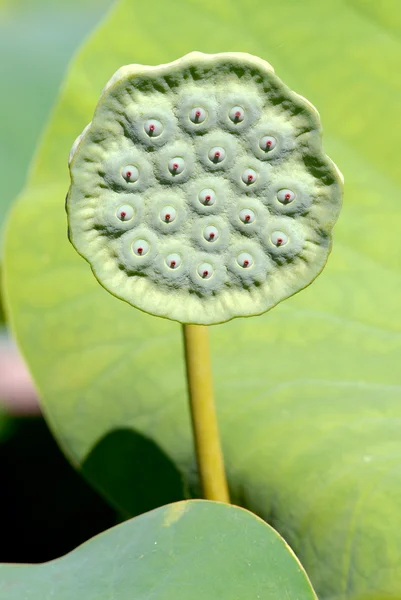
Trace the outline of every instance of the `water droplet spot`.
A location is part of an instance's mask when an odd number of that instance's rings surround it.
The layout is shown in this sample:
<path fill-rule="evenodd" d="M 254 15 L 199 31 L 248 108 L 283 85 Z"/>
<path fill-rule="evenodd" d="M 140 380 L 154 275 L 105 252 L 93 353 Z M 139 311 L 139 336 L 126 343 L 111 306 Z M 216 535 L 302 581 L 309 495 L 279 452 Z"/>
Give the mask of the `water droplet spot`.
<path fill-rule="evenodd" d="M 248 209 L 244 209 L 240 211 L 239 216 L 240 220 L 244 223 L 246 224 L 254 222 L 255 218 L 255 214 L 252 210 Z"/>
<path fill-rule="evenodd" d="M 123 205 L 118 208 L 118 209 L 116 214 L 118 219 L 123 222 L 128 221 L 132 219 L 134 215 L 134 208 L 130 205 Z"/>
<path fill-rule="evenodd" d="M 152 138 L 156 138 L 156 137 L 160 136 L 163 130 L 163 125 L 159 120 L 153 119 L 148 119 L 144 124 L 144 129 L 148 136 Z"/>
<path fill-rule="evenodd" d="M 139 177 L 139 172 L 136 166 L 132 165 L 128 165 L 122 169 L 121 173 L 126 182 L 131 183 L 133 183 L 137 181 Z"/>
<path fill-rule="evenodd" d="M 215 242 L 219 237 L 220 233 L 218 229 L 216 227 L 212 226 L 208 226 L 203 230 L 203 235 L 206 240 L 211 242 Z"/>

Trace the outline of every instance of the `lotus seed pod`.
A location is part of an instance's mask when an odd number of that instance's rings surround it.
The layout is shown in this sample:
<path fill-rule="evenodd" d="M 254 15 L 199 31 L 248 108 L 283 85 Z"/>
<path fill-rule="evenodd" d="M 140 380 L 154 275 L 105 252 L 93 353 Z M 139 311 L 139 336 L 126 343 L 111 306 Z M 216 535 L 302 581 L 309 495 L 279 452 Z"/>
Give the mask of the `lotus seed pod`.
<path fill-rule="evenodd" d="M 342 176 L 322 149 L 320 117 L 313 106 L 282 83 L 268 63 L 256 57 L 241 53 L 205 54 L 194 52 L 174 62 L 156 67 L 132 65 L 121 68 L 104 88 L 92 121 L 74 143 L 70 153 L 71 184 L 66 203 L 71 243 L 90 264 L 97 279 L 111 293 L 145 312 L 185 323 L 210 324 L 263 313 L 309 284 L 323 269 L 331 248 L 331 232 L 339 213 L 342 195 Z"/>

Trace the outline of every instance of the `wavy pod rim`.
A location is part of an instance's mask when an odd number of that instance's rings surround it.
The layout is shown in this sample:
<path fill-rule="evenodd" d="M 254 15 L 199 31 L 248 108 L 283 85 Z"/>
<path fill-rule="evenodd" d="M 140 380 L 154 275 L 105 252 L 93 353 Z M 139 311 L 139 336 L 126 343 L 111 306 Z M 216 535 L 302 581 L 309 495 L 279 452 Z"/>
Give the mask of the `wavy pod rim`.
<path fill-rule="evenodd" d="M 66 201 L 70 240 L 78 252 L 88 261 L 97 280 L 111 294 L 148 313 L 180 322 L 207 325 L 225 322 L 233 318 L 260 315 L 307 286 L 323 271 L 332 245 L 331 231 L 338 217 L 342 201 L 343 178 L 337 167 L 323 152 L 319 114 L 311 103 L 291 90 L 279 80 L 271 66 L 260 58 L 244 53 L 207 54 L 193 52 L 173 62 L 157 66 L 130 65 L 122 67 L 115 73 L 103 90 L 92 121 L 74 142 L 69 159 L 71 184 Z M 151 181 L 147 188 L 141 175 L 130 181 L 130 165 L 125 167 L 120 187 L 125 196 L 140 183 L 139 191 L 147 203 L 145 214 L 150 209 L 153 193 L 167 190 L 166 196 L 174 196 L 174 186 L 181 197 L 192 192 L 197 179 L 223 182 L 229 190 L 219 216 L 226 218 L 230 239 L 225 252 L 218 254 L 205 249 L 202 258 L 196 245 L 192 246 L 191 232 L 200 215 L 187 200 L 188 228 L 176 237 L 184 247 L 182 258 L 215 264 L 221 269 L 216 277 L 206 277 L 199 282 L 194 274 L 198 264 L 187 264 L 188 280 L 176 278 L 177 285 L 152 280 L 146 270 L 120 261 L 119 238 L 123 236 L 116 226 L 115 236 L 105 236 L 98 221 L 97 206 L 105 203 L 102 161 L 118 165 L 118 150 L 113 163 L 102 145 L 114 149 L 119 136 L 123 153 L 142 153 L 140 160 L 147 161 L 142 173 Z M 310 211 L 292 211 L 291 216 L 304 241 L 301 250 L 292 252 L 287 242 L 279 247 L 263 237 L 270 219 L 280 219 L 276 212 L 270 214 L 268 203 L 269 181 L 277 182 L 277 171 L 283 167 L 288 188 L 288 172 L 301 175 L 312 198 Z M 196 94 L 196 89 L 215 95 L 217 110 L 226 103 L 227 91 L 242 94 L 245 107 L 255 98 L 255 107 L 260 101 L 261 109 L 256 108 L 249 126 L 236 133 L 231 116 L 230 127 L 225 129 L 221 115 L 212 115 L 210 131 L 204 127 L 205 118 L 202 114 L 202 131 L 189 133 L 179 126 L 184 115 L 177 115 L 175 102 L 182 102 L 184 86 L 188 86 L 188 94 Z M 241 245 L 243 233 L 233 227 L 228 214 L 234 201 L 247 198 L 260 204 L 260 229 L 252 238 L 264 248 L 266 262 L 251 267 L 263 271 L 263 276 L 230 279 L 229 261 Z M 158 145 L 146 146 L 124 133 L 124 112 L 128 102 L 147 123 L 152 110 L 144 112 L 140 94 L 147 99 L 160 97 L 163 107 L 170 94 L 171 114 L 167 116 L 174 154 L 168 164 L 158 164 Z M 266 119 L 285 121 L 292 130 L 291 144 L 279 141 L 278 148 L 286 149 L 269 161 L 256 155 L 248 141 L 253 130 L 260 132 L 260 120 Z M 208 137 L 229 145 L 232 137 L 235 151 L 228 149 L 227 160 L 220 163 L 222 149 L 218 144 L 198 160 Z M 211 160 L 211 151 L 220 155 L 209 171 L 201 164 Z M 166 140 L 160 148 L 164 161 L 170 149 Z M 212 91 L 210 81 L 212 75 L 221 78 L 220 86 L 214 81 Z M 189 172 L 185 172 L 185 161 L 181 163 L 180 153 L 188 160 Z M 289 239 L 280 229 L 274 239 Z M 162 167 L 164 180 L 159 181 L 157 173 Z M 174 185 L 165 180 L 169 169 Z M 284 226 L 289 215 L 283 210 Z M 240 126 L 244 127 L 244 116 L 241 112 Z M 240 172 L 236 170 L 237 148 Z M 171 168 L 177 166 L 177 178 Z M 139 222 L 141 231 L 146 224 Z"/>

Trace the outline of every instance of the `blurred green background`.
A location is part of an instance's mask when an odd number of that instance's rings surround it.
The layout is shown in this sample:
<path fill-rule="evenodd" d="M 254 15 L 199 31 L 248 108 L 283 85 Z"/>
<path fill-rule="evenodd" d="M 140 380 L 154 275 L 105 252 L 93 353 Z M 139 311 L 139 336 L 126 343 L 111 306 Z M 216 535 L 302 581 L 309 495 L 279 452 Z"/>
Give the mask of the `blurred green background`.
<path fill-rule="evenodd" d="M 42 562 L 63 554 L 116 522 L 116 514 L 69 464 L 58 447 L 45 422 L 38 413 L 33 394 L 28 391 L 23 404 L 15 402 L 15 395 L 8 397 L 7 408 L 2 405 L 1 390 L 6 378 L 11 379 L 9 369 L 16 354 L 5 325 L 0 292 L 0 525 L 0 562 Z M 1 0 L 0 5 L 0 79 L 1 83 L 0 108 L 0 243 L 3 239 L 3 228 L 9 207 L 24 185 L 30 162 L 52 108 L 71 57 L 111 4 L 111 0 L 71 0 L 64 2 L 45 0 Z M 20 374 L 22 368 L 18 361 L 15 368 Z M 1 270 L 2 244 L 0 244 L 0 266 Z M 24 375 L 20 378 L 26 382 L 28 378 Z"/>
<path fill-rule="evenodd" d="M 0 144 L 0 177 L 1 185 L 0 208 L 0 224 L 3 224 L 6 213 L 12 201 L 22 188 L 34 150 L 50 112 L 70 59 L 85 37 L 111 4 L 111 0 L 71 0 L 65 2 L 46 0 L 1 0 L 0 6 L 0 77 L 2 92 L 0 96 L 1 129 Z"/>

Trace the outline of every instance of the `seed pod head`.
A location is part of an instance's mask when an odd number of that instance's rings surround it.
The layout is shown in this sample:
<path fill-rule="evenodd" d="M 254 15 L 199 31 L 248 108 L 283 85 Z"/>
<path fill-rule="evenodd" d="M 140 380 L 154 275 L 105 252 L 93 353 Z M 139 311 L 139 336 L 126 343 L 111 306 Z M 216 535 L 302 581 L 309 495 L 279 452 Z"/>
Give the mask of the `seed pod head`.
<path fill-rule="evenodd" d="M 75 141 L 70 153 L 71 184 L 66 203 L 71 241 L 79 253 L 89 262 L 96 277 L 109 292 L 146 312 L 185 323 L 214 324 L 234 318 L 261 314 L 309 284 L 323 269 L 331 247 L 331 231 L 339 213 L 342 194 L 342 176 L 322 148 L 320 123 L 317 111 L 308 101 L 288 89 L 278 78 L 269 64 L 258 58 L 244 53 L 226 53 L 211 55 L 194 52 L 172 63 L 154 67 L 135 65 L 124 66 L 114 75 L 103 91 L 91 123 Z"/>

